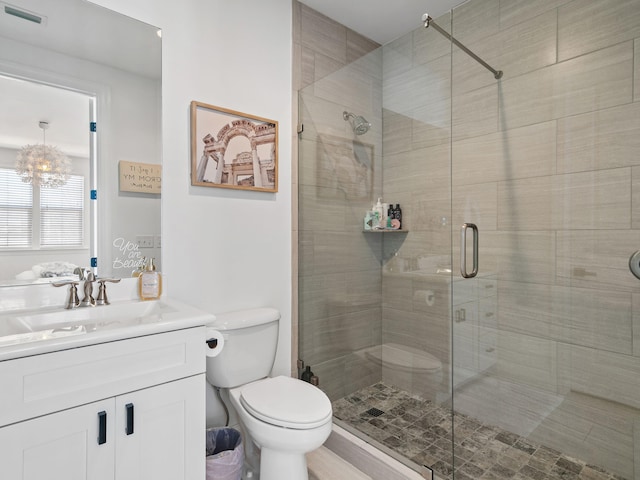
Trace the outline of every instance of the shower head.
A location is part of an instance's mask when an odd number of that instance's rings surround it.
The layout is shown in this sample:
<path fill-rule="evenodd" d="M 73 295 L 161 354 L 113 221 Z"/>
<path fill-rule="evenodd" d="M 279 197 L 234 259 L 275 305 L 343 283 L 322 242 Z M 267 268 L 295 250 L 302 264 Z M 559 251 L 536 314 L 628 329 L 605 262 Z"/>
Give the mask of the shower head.
<path fill-rule="evenodd" d="M 362 116 L 357 116 L 350 112 L 344 111 L 343 114 L 343 119 L 349 122 L 353 130 L 356 135 L 361 135 L 367 133 L 371 127 L 371 124 Z"/>

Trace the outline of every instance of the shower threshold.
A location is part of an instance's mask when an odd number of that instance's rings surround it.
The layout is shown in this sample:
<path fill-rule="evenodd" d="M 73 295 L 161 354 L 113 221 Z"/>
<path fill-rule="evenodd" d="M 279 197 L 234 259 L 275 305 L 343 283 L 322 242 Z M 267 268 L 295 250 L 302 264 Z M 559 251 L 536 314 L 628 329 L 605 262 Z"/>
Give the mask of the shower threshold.
<path fill-rule="evenodd" d="M 532 443 L 525 438 L 457 412 L 452 420 L 450 409 L 380 382 L 333 402 L 334 416 L 345 428 L 375 445 L 382 445 L 384 451 L 416 469 L 425 466 L 431 468 L 438 478 L 451 479 L 455 471 L 455 480 L 488 479 L 521 479 L 540 480 L 544 479 L 601 480 L 625 480 L 619 476 L 545 446 Z M 453 448 L 456 458 L 452 459 L 452 427 L 455 433 Z"/>

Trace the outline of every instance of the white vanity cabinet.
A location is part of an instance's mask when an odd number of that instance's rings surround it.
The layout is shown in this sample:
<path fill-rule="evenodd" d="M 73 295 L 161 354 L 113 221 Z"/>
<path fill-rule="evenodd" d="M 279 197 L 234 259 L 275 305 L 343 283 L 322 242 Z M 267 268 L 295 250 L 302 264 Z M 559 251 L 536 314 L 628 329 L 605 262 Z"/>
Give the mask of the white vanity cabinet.
<path fill-rule="evenodd" d="M 0 478 L 15 480 L 85 480 L 202 480 L 204 476 L 205 442 L 205 384 L 204 327 L 195 327 L 37 355 L 0 362 L 2 389 L 0 396 Z"/>

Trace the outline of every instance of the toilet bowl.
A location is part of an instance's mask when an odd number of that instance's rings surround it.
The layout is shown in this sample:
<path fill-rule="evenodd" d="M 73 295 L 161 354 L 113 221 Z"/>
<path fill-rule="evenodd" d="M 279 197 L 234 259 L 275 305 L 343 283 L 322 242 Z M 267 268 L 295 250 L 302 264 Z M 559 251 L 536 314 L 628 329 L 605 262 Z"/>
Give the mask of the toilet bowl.
<path fill-rule="evenodd" d="M 330 435 L 332 426 L 332 409 L 330 400 L 319 388 L 303 381 L 285 376 L 269 377 L 274 363 L 278 336 L 279 312 L 271 308 L 259 308 L 216 315 L 216 321 L 207 326 L 207 356 L 206 377 L 211 385 L 227 392 L 231 407 L 236 413 L 245 437 L 245 451 L 253 451 L 253 444 L 261 449 L 259 471 L 260 480 L 308 480 L 305 454 L 319 448 Z M 255 473 L 253 462 L 249 461 L 249 472 Z"/>
<path fill-rule="evenodd" d="M 255 444 L 261 449 L 260 480 L 308 480 L 305 454 L 319 448 L 330 435 L 332 426 L 332 408 L 328 397 L 316 387 L 296 379 L 283 376 L 279 376 L 256 381 L 230 390 L 230 398 L 242 425 Z"/>

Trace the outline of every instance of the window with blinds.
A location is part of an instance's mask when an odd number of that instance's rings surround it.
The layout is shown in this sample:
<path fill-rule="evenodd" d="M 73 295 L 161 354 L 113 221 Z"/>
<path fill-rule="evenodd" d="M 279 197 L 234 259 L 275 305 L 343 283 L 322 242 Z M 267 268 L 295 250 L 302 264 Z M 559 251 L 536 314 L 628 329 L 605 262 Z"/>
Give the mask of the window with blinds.
<path fill-rule="evenodd" d="M 82 246 L 84 235 L 84 177 L 77 175 L 70 175 L 66 184 L 57 188 L 41 188 L 40 193 L 40 245 L 44 247 L 67 246 Z"/>
<path fill-rule="evenodd" d="M 80 175 L 71 175 L 65 185 L 57 188 L 39 188 L 23 182 L 13 169 L 0 168 L 0 247 L 12 248 L 27 247 L 35 248 L 80 247 L 84 246 L 85 228 L 85 210 L 84 177 Z M 34 231 L 40 232 L 39 238 L 33 238 Z M 34 202 L 34 198 L 39 198 L 39 202 Z"/>
<path fill-rule="evenodd" d="M 0 247 L 31 247 L 33 230 L 33 192 L 32 185 L 22 182 L 13 169 L 0 169 Z"/>

